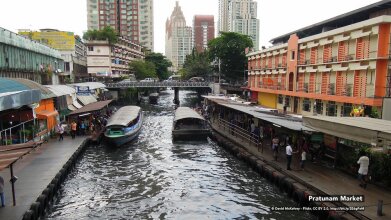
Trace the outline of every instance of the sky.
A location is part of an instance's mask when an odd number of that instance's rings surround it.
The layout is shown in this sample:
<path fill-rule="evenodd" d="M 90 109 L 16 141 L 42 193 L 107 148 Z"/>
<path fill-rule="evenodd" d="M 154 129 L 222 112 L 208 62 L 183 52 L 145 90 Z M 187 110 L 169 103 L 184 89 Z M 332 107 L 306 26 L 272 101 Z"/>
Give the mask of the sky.
<path fill-rule="evenodd" d="M 258 4 L 258 17 L 260 20 L 260 46 L 270 46 L 269 41 L 273 38 L 307 26 L 362 7 L 379 1 L 377 0 L 274 0 L 255 0 Z M 16 33 L 18 29 L 29 29 L 36 30 L 46 28 L 58 29 L 64 31 L 70 31 L 80 35 L 87 30 L 87 19 L 86 0 L 29 0 L 7 1 L 1 1 L 0 26 Z M 175 6 L 175 0 L 154 0 L 154 34 L 155 52 L 160 52 L 164 54 L 165 34 L 165 22 L 172 12 Z M 192 26 L 193 16 L 198 14 L 205 15 L 214 15 L 216 29 L 218 18 L 218 0 L 178 0 L 186 19 L 187 26 Z"/>

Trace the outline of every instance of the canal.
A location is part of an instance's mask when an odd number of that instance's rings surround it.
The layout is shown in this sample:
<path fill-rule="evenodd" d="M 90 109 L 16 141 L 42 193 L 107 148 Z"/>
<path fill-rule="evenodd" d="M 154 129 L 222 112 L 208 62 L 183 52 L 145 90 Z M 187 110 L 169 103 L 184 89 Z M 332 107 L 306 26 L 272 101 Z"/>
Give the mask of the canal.
<path fill-rule="evenodd" d="M 89 146 L 72 172 L 67 177 L 52 205 L 47 212 L 46 219 L 316 219 L 312 215 L 306 212 L 282 211 L 271 211 L 271 207 L 291 207 L 297 205 L 274 186 L 260 176 L 247 165 L 230 154 L 210 140 L 206 143 L 185 143 L 173 144 L 171 140 L 171 130 L 173 118 L 173 90 L 167 90 L 161 94 L 157 105 L 142 104 L 145 118 L 142 132 L 136 142 L 116 149 L 105 146 Z M 190 106 L 196 104 L 197 94 L 189 91 L 180 91 L 180 100 L 182 106 Z"/>

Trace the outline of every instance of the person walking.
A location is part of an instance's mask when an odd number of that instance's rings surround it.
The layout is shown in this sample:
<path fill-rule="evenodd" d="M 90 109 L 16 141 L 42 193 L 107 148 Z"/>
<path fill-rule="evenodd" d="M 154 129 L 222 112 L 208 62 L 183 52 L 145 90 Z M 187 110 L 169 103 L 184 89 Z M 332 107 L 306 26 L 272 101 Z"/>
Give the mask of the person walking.
<path fill-rule="evenodd" d="M 58 124 L 57 127 L 58 125 L 57 131 L 58 129 L 59 137 L 59 141 L 61 141 L 65 138 L 63 136 L 64 132 L 64 129 L 62 125 L 63 124 Z"/>
<path fill-rule="evenodd" d="M 360 166 L 359 171 L 358 169 L 358 174 L 360 181 L 360 182 L 359 186 L 364 188 L 365 189 L 367 185 L 366 181 L 367 177 L 369 164 L 369 159 L 367 155 L 366 157 L 366 153 L 361 153 L 360 156 L 361 156 L 357 162 Z"/>
<path fill-rule="evenodd" d="M 291 145 L 290 145 L 288 141 L 286 148 L 287 165 L 287 170 L 291 170 L 291 167 L 290 167 L 292 159 L 292 153 L 293 153 Z"/>
<path fill-rule="evenodd" d="M 74 120 L 71 124 L 71 133 L 72 139 L 75 139 L 77 128 L 77 124 Z"/>
<path fill-rule="evenodd" d="M 0 176 L 0 192 L 1 206 L 4 207 L 5 207 L 5 203 L 4 192 L 4 178 L 3 180 L 2 176 Z"/>
<path fill-rule="evenodd" d="M 274 160 L 277 161 L 278 153 L 279 140 L 277 136 L 275 136 L 272 140 L 272 149 Z"/>
<path fill-rule="evenodd" d="M 300 164 L 301 170 L 305 170 L 304 169 L 306 158 L 306 150 L 303 149 L 301 155 L 301 159 Z"/>

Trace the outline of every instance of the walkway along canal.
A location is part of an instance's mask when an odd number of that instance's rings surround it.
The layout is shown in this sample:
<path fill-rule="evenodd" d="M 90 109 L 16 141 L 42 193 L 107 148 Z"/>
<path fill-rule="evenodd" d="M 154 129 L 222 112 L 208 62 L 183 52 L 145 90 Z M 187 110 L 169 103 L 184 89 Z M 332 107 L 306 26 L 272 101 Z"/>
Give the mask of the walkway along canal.
<path fill-rule="evenodd" d="M 296 203 L 290 199 L 275 186 L 263 178 L 246 164 L 235 157 L 213 141 L 197 143 L 172 143 L 171 132 L 174 110 L 172 104 L 173 90 L 162 92 L 157 105 L 142 104 L 145 117 L 143 130 L 136 142 L 115 149 L 108 146 L 89 146 L 63 183 L 56 198 L 46 214 L 45 219 L 196 219 L 232 219 L 237 218 L 266 219 L 316 219 L 308 212 L 286 211 L 272 211 L 272 207 L 297 207 Z M 193 106 L 196 102 L 197 94 L 181 90 L 180 97 L 180 103 L 184 106 Z"/>

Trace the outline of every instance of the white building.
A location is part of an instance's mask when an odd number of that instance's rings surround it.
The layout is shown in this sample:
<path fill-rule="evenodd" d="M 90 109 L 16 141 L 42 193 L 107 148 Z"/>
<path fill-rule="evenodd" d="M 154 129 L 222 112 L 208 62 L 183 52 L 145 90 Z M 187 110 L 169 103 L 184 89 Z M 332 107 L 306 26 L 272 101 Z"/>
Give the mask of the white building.
<path fill-rule="evenodd" d="M 95 77 L 101 77 L 118 78 L 122 76 L 130 75 L 129 63 L 136 60 L 144 59 L 144 54 L 141 49 L 141 46 L 130 41 L 123 37 L 120 37 L 117 43 L 113 45 L 106 41 L 86 41 L 87 49 L 87 70 L 89 75 Z"/>
<path fill-rule="evenodd" d="M 254 45 L 254 49 L 258 51 L 259 45 L 259 19 L 257 19 L 257 2 L 250 0 L 219 0 L 219 19 L 218 23 L 219 27 L 219 31 L 240 33 L 249 36 L 252 40 Z"/>
<path fill-rule="evenodd" d="M 186 26 L 186 21 L 180 6 L 179 5 L 178 0 L 174 9 L 172 13 L 170 18 L 166 20 L 165 52 L 165 56 L 171 61 L 173 65 L 171 68 L 172 71 L 177 72 L 183 65 L 185 61 L 187 55 L 191 53 L 193 47 L 192 42 L 192 29 L 190 26 Z"/>

